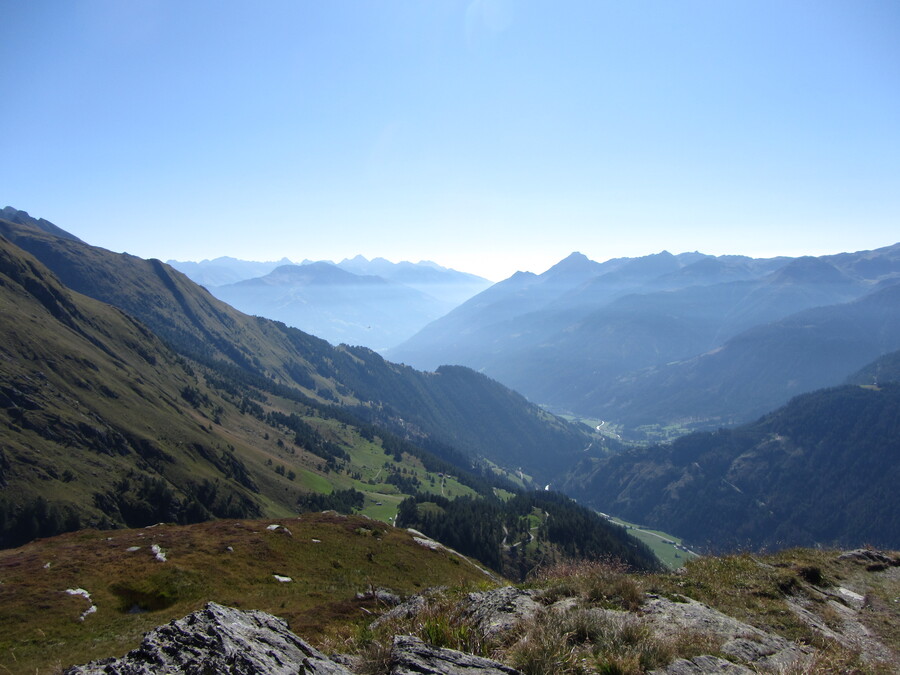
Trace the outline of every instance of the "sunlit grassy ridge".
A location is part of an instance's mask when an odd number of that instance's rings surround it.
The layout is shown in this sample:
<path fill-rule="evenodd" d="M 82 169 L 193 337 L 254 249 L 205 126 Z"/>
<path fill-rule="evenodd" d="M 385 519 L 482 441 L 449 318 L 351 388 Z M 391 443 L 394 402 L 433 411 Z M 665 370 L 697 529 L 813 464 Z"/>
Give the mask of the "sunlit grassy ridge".
<path fill-rule="evenodd" d="M 888 675 L 900 665 L 900 610 L 894 602 L 900 589 L 900 556 L 893 554 L 894 566 L 876 569 L 857 560 L 839 558 L 839 551 L 796 549 L 769 556 L 738 555 L 701 558 L 687 563 L 681 571 L 640 575 L 625 573 L 620 565 L 594 561 L 569 561 L 542 569 L 525 585 L 541 608 L 523 617 L 505 633 L 492 633 L 473 620 L 460 590 L 452 589 L 429 595 L 425 608 L 413 616 L 401 616 L 365 631 L 352 628 L 330 632 L 324 639 L 327 647 L 360 654 L 365 663 L 364 672 L 383 675 L 389 672 L 386 657 L 394 634 L 413 634 L 432 644 L 489 656 L 529 674 L 588 675 L 605 674 L 638 675 L 664 667 L 677 659 L 709 655 L 738 663 L 742 660 L 726 647 L 727 639 L 714 622 L 660 627 L 659 621 L 645 614 L 645 606 L 662 596 L 678 606 L 697 599 L 724 614 L 748 624 L 740 639 L 760 640 L 754 629 L 781 641 L 801 659 L 773 668 L 751 663 L 751 669 L 790 675 L 831 674 Z M 865 605 L 856 615 L 867 633 L 894 653 L 864 658 L 861 643 L 855 638 L 844 644 L 818 631 L 799 618 L 792 607 L 802 603 L 812 617 L 837 629 L 843 629 L 843 613 L 835 611 L 834 598 L 844 586 L 865 597 Z"/>
<path fill-rule="evenodd" d="M 245 609 L 261 609 L 287 619 L 295 632 L 313 639 L 325 629 L 356 623 L 377 609 L 375 600 L 356 601 L 356 594 L 381 586 L 405 595 L 436 585 L 477 586 L 493 583 L 480 569 L 458 555 L 421 546 L 405 531 L 372 520 L 328 514 L 306 514 L 297 518 L 239 521 L 225 520 L 186 526 L 162 525 L 137 530 L 81 531 L 31 543 L 21 548 L 0 551 L 0 671 L 19 673 L 50 673 L 57 667 L 120 654 L 136 646 L 145 631 L 197 609 L 210 600 Z M 91 599 L 65 593 L 67 589 L 88 591 Z M 159 546 L 167 561 L 158 560 L 152 546 Z M 93 602 L 97 611 L 79 619 Z M 278 581 L 275 574 L 292 580 Z"/>

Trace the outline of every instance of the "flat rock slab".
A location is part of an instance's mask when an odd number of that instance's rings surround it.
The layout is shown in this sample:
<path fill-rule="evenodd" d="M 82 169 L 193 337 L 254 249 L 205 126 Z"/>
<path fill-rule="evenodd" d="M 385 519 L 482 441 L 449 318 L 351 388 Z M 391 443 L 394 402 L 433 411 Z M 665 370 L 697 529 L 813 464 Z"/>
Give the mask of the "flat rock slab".
<path fill-rule="evenodd" d="M 522 675 L 519 671 L 495 661 L 485 658 L 450 649 L 434 647 L 413 636 L 395 636 L 391 652 L 391 675 Z"/>
<path fill-rule="evenodd" d="M 203 609 L 148 632 L 139 647 L 120 658 L 97 661 L 68 669 L 64 675 L 197 675 L 211 673 L 227 673 L 233 675 L 296 675 L 302 673 L 313 675 L 352 675 L 351 671 L 332 661 L 290 631 L 283 620 L 261 611 L 242 611 L 211 602 Z"/>

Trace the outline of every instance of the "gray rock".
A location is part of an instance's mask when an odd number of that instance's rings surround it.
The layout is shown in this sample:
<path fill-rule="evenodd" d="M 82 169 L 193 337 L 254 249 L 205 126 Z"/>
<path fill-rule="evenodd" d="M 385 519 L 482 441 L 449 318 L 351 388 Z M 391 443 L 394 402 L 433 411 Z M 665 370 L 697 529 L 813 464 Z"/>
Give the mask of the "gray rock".
<path fill-rule="evenodd" d="M 716 657 L 705 655 L 689 659 L 679 659 L 670 664 L 665 668 L 652 671 L 650 675 L 753 675 L 755 672 L 744 666 Z"/>
<path fill-rule="evenodd" d="M 383 588 L 377 588 L 375 589 L 369 589 L 363 592 L 359 592 L 355 595 L 357 600 L 374 599 L 379 602 L 393 607 L 401 604 L 401 598 L 390 590 Z"/>
<path fill-rule="evenodd" d="M 234 675 L 352 675 L 351 671 L 332 661 L 291 632 L 283 620 L 261 611 L 241 611 L 211 602 L 203 609 L 148 632 L 139 647 L 119 659 L 108 659 L 70 668 L 64 675 L 205 675 L 215 673 L 228 673 Z"/>
<path fill-rule="evenodd" d="M 391 652 L 391 675 L 522 675 L 519 671 L 495 661 L 450 649 L 433 647 L 413 636 L 395 636 Z"/>
<path fill-rule="evenodd" d="M 858 651 L 865 661 L 888 663 L 896 665 L 899 657 L 894 651 L 879 640 L 860 620 L 858 611 L 833 600 L 827 602 L 834 616 L 839 618 L 838 625 L 831 627 L 814 611 L 815 605 L 812 601 L 796 598 L 787 603 L 795 615 L 815 631 L 853 651 Z"/>
<path fill-rule="evenodd" d="M 462 603 L 462 616 L 473 621 L 484 636 L 491 636 L 511 630 L 520 620 L 532 617 L 542 606 L 534 600 L 532 592 L 521 590 L 511 586 L 506 586 L 483 592 L 469 593 Z"/>
<path fill-rule="evenodd" d="M 838 556 L 838 561 L 847 560 L 851 560 L 862 563 L 889 566 L 895 566 L 900 564 L 900 561 L 880 551 L 868 549 L 856 549 L 856 550 L 845 552 Z"/>
<path fill-rule="evenodd" d="M 427 602 L 423 595 L 414 595 L 402 603 L 396 606 L 373 621 L 368 627 L 374 630 L 383 624 L 393 620 L 410 619 L 415 617 L 426 608 Z"/>
<path fill-rule="evenodd" d="M 650 596 L 641 610 L 655 631 L 661 634 L 673 633 L 680 630 L 686 630 L 711 635 L 723 641 L 721 652 L 752 665 L 756 668 L 785 669 L 806 659 L 808 655 L 800 646 L 780 636 L 765 632 L 692 599 L 682 598 L 683 602 L 675 602 L 666 598 Z"/>

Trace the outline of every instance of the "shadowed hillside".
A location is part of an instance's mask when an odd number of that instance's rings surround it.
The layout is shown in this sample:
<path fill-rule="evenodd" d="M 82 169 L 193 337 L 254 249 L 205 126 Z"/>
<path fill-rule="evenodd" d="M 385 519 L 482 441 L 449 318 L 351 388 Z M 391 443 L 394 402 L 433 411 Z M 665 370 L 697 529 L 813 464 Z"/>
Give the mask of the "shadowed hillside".
<path fill-rule="evenodd" d="M 601 461 L 586 460 L 576 468 L 564 489 L 595 508 L 675 533 L 693 544 L 717 550 L 805 545 L 872 545 L 900 546 L 900 516 L 896 508 L 895 490 L 900 481 L 900 383 L 886 383 L 877 388 L 850 385 L 806 394 L 753 423 L 732 429 L 686 435 L 669 445 L 630 450 Z"/>

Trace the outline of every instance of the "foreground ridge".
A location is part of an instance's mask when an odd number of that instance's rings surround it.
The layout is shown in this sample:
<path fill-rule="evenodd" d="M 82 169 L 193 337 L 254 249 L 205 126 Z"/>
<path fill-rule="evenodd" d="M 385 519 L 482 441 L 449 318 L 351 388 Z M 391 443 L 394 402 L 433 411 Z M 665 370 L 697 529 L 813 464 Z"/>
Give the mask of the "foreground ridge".
<path fill-rule="evenodd" d="M 657 675 L 776 672 L 785 674 L 858 672 L 869 673 L 895 672 L 900 663 L 896 627 L 896 609 L 883 604 L 895 600 L 900 581 L 900 555 L 872 550 L 826 553 L 798 549 L 791 554 L 761 558 L 747 555 L 702 559 L 681 574 L 634 576 L 602 563 L 573 563 L 547 571 L 526 588 L 507 586 L 474 592 L 441 588 L 426 590 L 387 610 L 367 627 L 360 625 L 341 636 L 322 639 L 326 649 L 350 653 L 327 656 L 290 631 L 286 622 L 262 611 L 245 611 L 210 602 L 203 609 L 148 632 L 140 646 L 121 658 L 96 661 L 64 671 L 66 675 L 154 675 L 158 673 L 237 673 L 242 675 L 302 673 L 337 675 L 364 673 L 387 675 L 514 675 L 522 673 L 653 673 Z M 873 631 L 879 618 L 885 625 Z"/>

